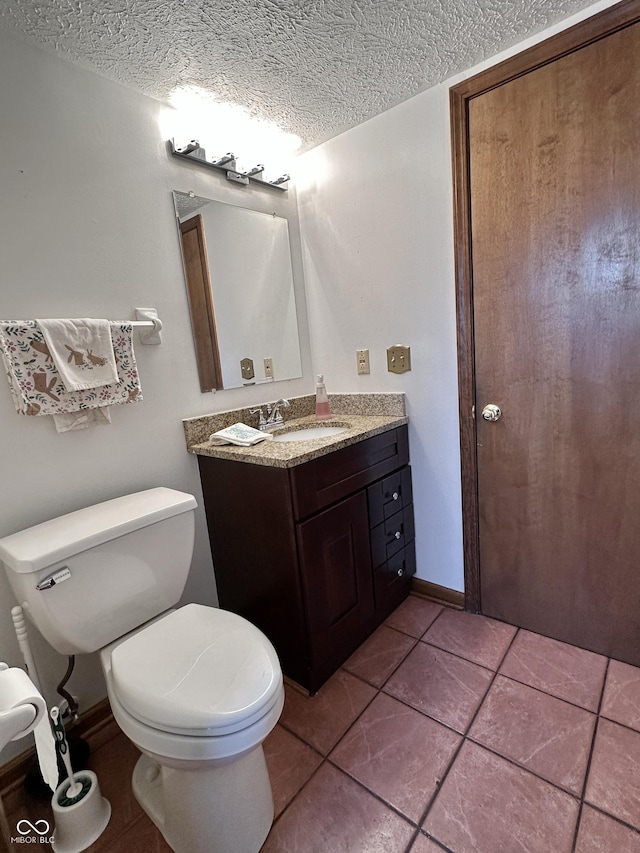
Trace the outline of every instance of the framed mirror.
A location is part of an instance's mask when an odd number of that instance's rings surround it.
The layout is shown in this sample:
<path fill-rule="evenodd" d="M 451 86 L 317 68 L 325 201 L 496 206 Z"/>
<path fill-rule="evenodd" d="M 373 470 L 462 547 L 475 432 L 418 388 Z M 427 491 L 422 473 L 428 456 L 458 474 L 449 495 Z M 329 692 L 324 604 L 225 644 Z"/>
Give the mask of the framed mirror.
<path fill-rule="evenodd" d="M 201 391 L 219 390 L 300 377 L 302 370 L 287 219 L 182 192 L 174 191 L 173 195 L 179 230 Z"/>

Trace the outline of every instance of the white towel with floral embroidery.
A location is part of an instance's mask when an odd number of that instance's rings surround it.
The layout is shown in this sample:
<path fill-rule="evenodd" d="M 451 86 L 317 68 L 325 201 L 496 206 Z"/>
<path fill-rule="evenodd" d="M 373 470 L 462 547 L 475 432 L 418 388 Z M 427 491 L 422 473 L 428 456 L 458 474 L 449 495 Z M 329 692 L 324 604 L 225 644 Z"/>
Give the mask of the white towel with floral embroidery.
<path fill-rule="evenodd" d="M 67 391 L 87 390 L 113 384 L 118 381 L 114 352 L 111 340 L 110 325 L 108 320 L 82 318 L 84 319 L 36 319 L 40 328 L 63 385 Z"/>
<path fill-rule="evenodd" d="M 115 404 L 126 404 L 143 400 L 132 341 L 133 329 L 131 324 L 110 322 L 110 331 L 118 372 L 117 382 L 100 388 L 81 391 L 67 391 L 60 382 L 59 375 L 40 328 L 33 320 L 0 321 L 0 352 L 14 403 L 19 414 L 31 416 L 58 415 L 105 407 Z M 79 429 L 78 421 L 72 428 Z"/>

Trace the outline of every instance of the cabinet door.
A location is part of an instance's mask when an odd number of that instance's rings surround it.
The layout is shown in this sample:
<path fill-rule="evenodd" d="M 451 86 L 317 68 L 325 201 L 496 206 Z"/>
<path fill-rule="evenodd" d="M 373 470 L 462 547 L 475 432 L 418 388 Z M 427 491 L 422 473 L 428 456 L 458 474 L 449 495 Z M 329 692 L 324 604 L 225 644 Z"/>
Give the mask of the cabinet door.
<path fill-rule="evenodd" d="M 371 627 L 374 610 L 373 584 L 370 551 L 366 492 L 362 491 L 298 525 L 297 531 L 300 554 L 303 591 L 307 615 L 315 676 L 312 691 L 318 688 L 328 675 L 355 650 Z"/>

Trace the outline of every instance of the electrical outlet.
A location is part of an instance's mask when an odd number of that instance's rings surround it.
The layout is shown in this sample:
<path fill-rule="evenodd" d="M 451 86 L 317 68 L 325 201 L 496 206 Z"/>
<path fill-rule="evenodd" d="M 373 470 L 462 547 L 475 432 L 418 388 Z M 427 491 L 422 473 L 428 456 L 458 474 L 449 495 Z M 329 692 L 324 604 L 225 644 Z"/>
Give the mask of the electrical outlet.
<path fill-rule="evenodd" d="M 269 357 L 264 357 L 264 372 L 265 378 L 270 379 L 274 379 L 273 363 L 273 359 Z"/>
<path fill-rule="evenodd" d="M 362 349 L 356 350 L 357 366 L 357 375 L 363 375 L 370 374 L 369 349 Z"/>

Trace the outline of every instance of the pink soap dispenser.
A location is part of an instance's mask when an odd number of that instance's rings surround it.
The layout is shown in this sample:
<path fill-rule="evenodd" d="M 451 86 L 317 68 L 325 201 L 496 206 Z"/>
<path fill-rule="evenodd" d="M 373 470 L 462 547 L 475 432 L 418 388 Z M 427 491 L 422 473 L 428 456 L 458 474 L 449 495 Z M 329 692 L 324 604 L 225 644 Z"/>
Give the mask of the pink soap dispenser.
<path fill-rule="evenodd" d="M 331 415 L 327 392 L 324 382 L 324 376 L 320 373 L 317 377 L 316 386 L 316 402 L 315 411 L 317 419 L 324 420 L 329 419 Z"/>

